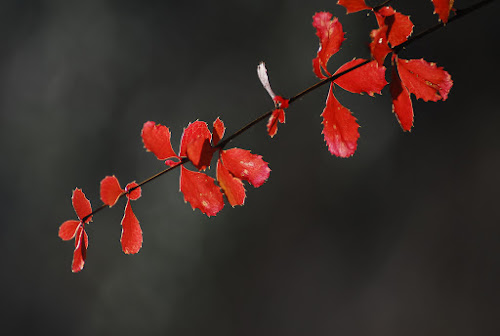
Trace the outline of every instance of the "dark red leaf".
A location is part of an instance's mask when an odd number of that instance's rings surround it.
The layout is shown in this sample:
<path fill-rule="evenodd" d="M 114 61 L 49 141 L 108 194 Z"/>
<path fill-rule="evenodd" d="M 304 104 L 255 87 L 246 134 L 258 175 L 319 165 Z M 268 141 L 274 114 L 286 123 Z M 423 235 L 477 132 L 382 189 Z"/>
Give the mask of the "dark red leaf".
<path fill-rule="evenodd" d="M 322 69 L 329 77 L 330 75 L 327 69 L 327 63 L 332 55 L 339 51 L 342 43 L 345 39 L 341 24 L 336 17 L 332 21 L 332 14 L 327 12 L 318 12 L 313 17 L 313 25 L 316 29 L 316 34 L 320 41 L 320 46 L 316 57 L 313 61 L 313 69 L 315 73 L 321 80 L 327 77 L 322 73 Z"/>
<path fill-rule="evenodd" d="M 285 123 L 285 114 L 283 109 L 275 109 L 272 114 L 267 124 L 267 129 L 268 133 L 272 138 L 276 135 L 278 127 L 278 121 L 281 123 Z"/>
<path fill-rule="evenodd" d="M 124 191 L 120 186 L 119 182 L 115 176 L 107 176 L 101 181 L 100 186 L 100 196 L 103 203 L 111 207 L 115 205 L 120 196 Z"/>
<path fill-rule="evenodd" d="M 373 57 L 378 63 L 380 67 L 383 65 L 385 58 L 392 50 L 388 45 L 387 36 L 388 26 L 385 25 L 380 28 L 373 30 L 370 35 L 373 41 L 370 44 L 370 50 Z"/>
<path fill-rule="evenodd" d="M 226 129 L 224 124 L 220 118 L 218 118 L 214 121 L 213 126 L 213 136 L 212 140 L 213 146 L 216 146 L 218 143 L 223 137 Z"/>
<path fill-rule="evenodd" d="M 393 110 L 401 126 L 404 131 L 410 131 L 413 125 L 413 109 L 412 104 L 408 90 L 403 86 L 399 77 L 397 71 L 396 67 L 394 67 L 392 73 L 392 78 L 390 88 L 392 98 Z"/>
<path fill-rule="evenodd" d="M 372 61 L 352 71 L 351 71 L 335 80 L 335 83 L 346 90 L 355 93 L 368 93 L 371 97 L 375 93 L 380 93 L 387 83 L 385 79 L 385 72 L 386 68 L 383 66 L 378 66 L 377 61 Z M 344 71 L 364 62 L 364 59 L 354 59 L 339 68 L 336 73 Z"/>
<path fill-rule="evenodd" d="M 127 196 L 130 200 L 136 200 L 141 197 L 142 193 L 142 188 L 137 186 L 139 185 L 135 182 L 129 182 L 125 188 L 125 191 L 128 191 L 134 188 L 136 188 L 130 192 Z"/>
<path fill-rule="evenodd" d="M 451 77 L 448 72 L 444 71 L 442 67 L 437 67 L 435 63 L 429 63 L 422 59 L 408 60 L 396 58 L 397 62 L 397 68 L 402 82 L 409 92 L 414 94 L 416 97 L 425 101 L 431 101 L 446 100 L 453 84 Z"/>
<path fill-rule="evenodd" d="M 242 182 L 239 178 L 234 177 L 227 169 L 224 165 L 220 159 L 217 164 L 217 179 L 227 198 L 229 202 L 233 207 L 237 205 L 243 205 L 246 195 L 245 189 Z"/>
<path fill-rule="evenodd" d="M 375 12 L 376 17 L 380 28 L 384 26 L 388 26 L 387 35 L 387 40 L 393 47 L 406 41 L 411 34 L 414 26 L 409 17 L 400 13 L 396 11 L 390 6 L 384 6 Z"/>
<path fill-rule="evenodd" d="M 81 222 L 76 220 L 69 220 L 67 221 L 66 221 L 60 226 L 58 235 L 61 239 L 65 240 L 69 240 L 74 238 L 76 234 L 76 232 L 79 227 Z"/>
<path fill-rule="evenodd" d="M 337 4 L 342 6 L 346 8 L 347 12 L 347 14 L 367 9 L 369 10 L 373 9 L 371 7 L 367 6 L 364 0 L 338 0 Z"/>
<path fill-rule="evenodd" d="M 434 13 L 439 15 L 440 20 L 444 23 L 448 23 L 449 13 L 453 6 L 454 2 L 454 0 L 432 0 L 432 1 L 434 5 L 435 9 Z"/>
<path fill-rule="evenodd" d="M 132 210 L 130 202 L 128 198 L 125 210 L 124 216 L 121 223 L 122 227 L 121 242 L 123 252 L 127 254 L 133 254 L 138 253 L 142 246 L 143 240 L 142 231 L 138 220 Z"/>
<path fill-rule="evenodd" d="M 180 185 L 180 190 L 184 195 L 184 200 L 190 203 L 193 209 L 199 209 L 208 216 L 214 216 L 222 209 L 224 205 L 222 193 L 219 188 L 214 184 L 214 179 L 203 173 L 190 171 L 182 166 L 181 168 Z"/>
<path fill-rule="evenodd" d="M 262 156 L 250 153 L 250 151 L 238 148 L 232 148 L 232 149 L 221 151 L 221 157 L 224 165 L 232 175 L 240 179 L 245 180 L 252 184 L 255 187 L 260 187 L 268 178 L 271 170 L 266 162 L 262 160 Z"/>
<path fill-rule="evenodd" d="M 323 117 L 323 131 L 324 137 L 329 149 L 330 153 L 339 157 L 348 157 L 353 155 L 356 149 L 359 136 L 359 126 L 349 110 L 340 104 L 333 94 L 333 83 L 332 83 L 329 90 L 326 106 L 321 116 Z"/>
<path fill-rule="evenodd" d="M 92 210 L 90 202 L 85 196 L 85 195 L 81 189 L 77 188 L 76 188 L 73 193 L 72 198 L 72 203 L 75 211 L 79 219 L 81 220 L 87 216 L 88 215 L 92 213 Z M 92 216 L 91 216 L 85 220 L 85 223 L 89 222 L 92 220 Z"/>
<path fill-rule="evenodd" d="M 172 157 L 177 157 L 177 156 L 173 149 L 170 141 L 171 137 L 171 133 L 167 127 L 160 124 L 156 124 L 151 121 L 145 123 L 141 132 L 141 136 L 145 147 L 147 150 L 153 152 L 158 160 L 165 160 Z"/>

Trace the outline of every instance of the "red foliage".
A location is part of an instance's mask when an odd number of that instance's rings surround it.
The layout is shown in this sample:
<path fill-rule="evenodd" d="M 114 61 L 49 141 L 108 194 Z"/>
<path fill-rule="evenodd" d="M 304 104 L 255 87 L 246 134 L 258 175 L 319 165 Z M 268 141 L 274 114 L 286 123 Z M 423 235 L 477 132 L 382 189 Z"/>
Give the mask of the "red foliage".
<path fill-rule="evenodd" d="M 387 26 L 387 40 L 393 47 L 405 42 L 412 33 L 414 26 L 409 17 L 396 11 L 390 6 L 385 6 L 375 12 L 375 15 L 380 28 Z"/>
<path fill-rule="evenodd" d="M 441 21 L 446 24 L 448 22 L 450 9 L 451 10 L 452 10 L 454 2 L 454 0 L 432 0 L 432 1 L 434 5 L 435 9 L 434 13 L 438 14 Z"/>
<path fill-rule="evenodd" d="M 313 17 L 313 27 L 316 28 L 316 34 L 321 42 L 317 53 L 317 57 L 313 59 L 313 69 L 315 74 L 321 79 L 327 78 L 323 73 L 324 72 L 327 76 L 331 76 L 327 69 L 327 64 L 332 55 L 338 52 L 342 43 L 345 39 L 341 24 L 337 18 L 332 19 L 332 14 L 327 12 L 318 12 Z"/>
<path fill-rule="evenodd" d="M 358 130 L 359 126 L 349 110 L 340 104 L 333 94 L 333 84 L 331 84 L 328 95 L 325 108 L 322 113 L 323 121 L 322 123 L 324 127 L 322 132 L 331 154 L 345 158 L 353 155 L 356 149 L 359 136 Z"/>
<path fill-rule="evenodd" d="M 128 183 L 124 190 L 121 188 L 118 180 L 114 175 L 105 177 L 101 182 L 100 187 L 100 193 L 102 202 L 111 207 L 115 205 L 118 199 L 122 194 L 126 194 L 127 200 L 124 215 L 121 222 L 122 227 L 121 242 L 123 252 L 127 254 L 133 254 L 138 253 L 142 246 L 143 239 L 142 230 L 136 217 L 132 210 L 130 202 L 132 200 L 136 200 L 141 197 L 141 188 L 134 182 Z M 154 132 L 162 127 L 154 127 L 150 129 Z M 152 126 L 148 123 L 148 127 Z"/>
<path fill-rule="evenodd" d="M 76 273 L 83 269 L 86 257 L 86 253 L 88 246 L 88 237 L 85 231 L 85 224 L 89 223 L 92 219 L 92 216 L 89 216 L 92 212 L 90 201 L 85 197 L 85 195 L 81 189 L 76 188 L 73 192 L 72 199 L 73 207 L 79 220 L 69 220 L 64 222 L 59 229 L 59 237 L 64 240 L 70 240 L 75 238 L 75 246 L 72 264 L 72 272 Z"/>
<path fill-rule="evenodd" d="M 367 6 L 364 0 L 338 0 L 337 4 L 342 6 L 346 8 L 348 14 L 351 13 L 367 9 L 372 9 L 371 7 Z"/>
<path fill-rule="evenodd" d="M 361 94 L 366 93 L 372 96 L 376 93 L 380 94 L 382 89 L 387 85 L 387 81 L 385 79 L 385 74 L 386 68 L 383 66 L 379 66 L 375 60 L 368 63 L 354 70 L 353 70 L 338 78 L 333 82 L 349 92 Z M 342 72 L 366 61 L 363 59 L 353 59 L 340 67 L 335 73 L 336 74 Z"/>

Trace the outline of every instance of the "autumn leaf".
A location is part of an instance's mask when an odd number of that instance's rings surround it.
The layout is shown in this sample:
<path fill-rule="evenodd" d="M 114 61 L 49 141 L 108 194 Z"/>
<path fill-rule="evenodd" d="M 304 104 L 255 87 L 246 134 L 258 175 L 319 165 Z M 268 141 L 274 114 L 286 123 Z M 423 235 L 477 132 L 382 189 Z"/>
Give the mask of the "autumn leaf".
<path fill-rule="evenodd" d="M 327 77 L 322 73 L 322 69 L 327 76 L 331 76 L 327 69 L 327 64 L 331 56 L 338 52 L 342 43 L 345 39 L 341 24 L 337 18 L 332 19 L 332 14 L 327 12 L 318 12 L 313 17 L 313 27 L 316 28 L 316 34 L 318 37 L 320 42 L 320 46 L 317 53 L 317 57 L 313 59 L 313 68 L 314 72 L 318 78 L 323 79 Z"/>
<path fill-rule="evenodd" d="M 217 180 L 219 184 L 223 190 L 231 206 L 233 207 L 237 205 L 243 205 L 246 197 L 245 189 L 241 179 L 234 177 L 223 164 L 222 160 L 218 160 L 217 167 Z"/>
<path fill-rule="evenodd" d="M 414 117 L 412 104 L 411 100 L 410 95 L 406 87 L 404 87 L 401 81 L 397 72 L 397 68 L 394 66 L 392 73 L 392 79 L 390 85 L 390 90 L 392 98 L 393 111 L 395 114 L 400 125 L 404 131 L 410 131 L 413 125 L 413 119 Z"/>
<path fill-rule="evenodd" d="M 120 240 L 122 247 L 123 252 L 126 254 L 134 254 L 138 253 L 142 246 L 143 240 L 143 234 L 139 222 L 131 208 L 131 198 L 128 198 L 125 210 L 124 215 L 121 222 L 122 228 L 122 232 Z"/>
<path fill-rule="evenodd" d="M 206 123 L 201 121 L 196 121 L 189 124 L 187 128 L 184 131 L 181 138 L 180 157 L 187 156 L 188 158 L 198 170 L 204 170 L 209 166 L 214 152 L 211 145 L 212 135 Z"/>
<path fill-rule="evenodd" d="M 367 6 L 364 0 L 338 0 L 337 4 L 342 6 L 346 8 L 348 14 L 367 9 L 369 10 L 373 9 L 371 7 Z"/>
<path fill-rule="evenodd" d="M 113 175 L 114 176 L 107 176 L 101 181 L 100 186 L 100 196 L 103 203 L 111 207 L 115 205 L 120 196 L 124 191 L 120 186 L 117 178 Z"/>
<path fill-rule="evenodd" d="M 267 164 L 260 155 L 253 154 L 248 150 L 237 148 L 233 148 L 226 150 L 221 151 L 221 158 L 225 166 L 234 177 L 247 181 L 255 187 L 260 187 L 268 178 L 271 171 Z"/>
<path fill-rule="evenodd" d="M 386 68 L 383 66 L 379 66 L 376 61 L 372 61 L 343 75 L 335 80 L 334 83 L 346 90 L 353 93 L 366 93 L 372 96 L 376 93 L 380 94 L 382 89 L 387 85 L 387 81 L 385 79 L 385 72 Z M 342 66 L 337 70 L 335 74 L 340 73 L 366 61 L 363 59 L 353 59 Z"/>
<path fill-rule="evenodd" d="M 219 187 L 215 186 L 214 179 L 203 173 L 190 171 L 182 166 L 181 168 L 180 183 L 180 191 L 183 193 L 185 201 L 190 203 L 193 209 L 199 209 L 208 216 L 215 216 L 223 208 L 224 204 L 222 194 Z"/>
<path fill-rule="evenodd" d="M 440 20 L 444 23 L 446 24 L 448 22 L 450 9 L 451 10 L 452 10 L 454 2 L 454 0 L 432 0 L 432 1 L 434 5 L 435 9 L 434 13 L 439 15 Z"/>
<path fill-rule="evenodd" d="M 388 45 L 387 35 L 388 27 L 385 25 L 378 29 L 372 30 L 370 37 L 372 38 L 372 42 L 370 44 L 370 51 L 374 59 L 378 62 L 379 66 L 383 65 L 385 58 L 392 50 Z"/>
<path fill-rule="evenodd" d="M 333 94 L 333 82 L 330 87 L 326 103 L 326 106 L 321 115 L 323 118 L 323 129 L 322 133 L 327 144 L 330 154 L 345 158 L 353 155 L 356 149 L 359 136 L 359 126 L 349 110 L 340 104 Z"/>
<path fill-rule="evenodd" d="M 412 33 L 414 25 L 411 21 L 409 16 L 400 13 L 396 11 L 390 6 L 384 6 L 375 12 L 376 17 L 380 28 L 387 26 L 387 40 L 391 45 L 393 47 L 405 42 Z"/>
<path fill-rule="evenodd" d="M 453 84 L 451 77 L 448 72 L 444 71 L 442 67 L 437 67 L 435 63 L 429 63 L 422 59 L 407 60 L 396 58 L 398 71 L 403 85 L 407 88 L 409 92 L 414 94 L 418 99 L 422 99 L 425 101 L 431 101 L 446 100 Z"/>
<path fill-rule="evenodd" d="M 146 149 L 154 153 L 158 160 L 165 160 L 172 157 L 177 157 L 177 156 L 172 148 L 170 140 L 171 136 L 169 129 L 165 126 L 158 124 L 158 125 L 151 121 L 147 121 L 143 126 L 141 133 L 142 140 Z"/>

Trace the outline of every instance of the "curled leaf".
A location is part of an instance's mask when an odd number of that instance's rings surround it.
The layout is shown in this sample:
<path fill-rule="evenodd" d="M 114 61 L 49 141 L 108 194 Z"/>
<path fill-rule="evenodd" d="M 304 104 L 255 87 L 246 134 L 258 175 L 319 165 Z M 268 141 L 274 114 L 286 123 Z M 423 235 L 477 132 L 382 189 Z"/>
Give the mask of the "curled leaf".
<path fill-rule="evenodd" d="M 321 79 L 327 78 L 322 71 L 322 69 L 327 76 L 331 76 L 327 69 L 327 64 L 331 56 L 339 51 L 342 43 L 345 39 L 341 24 L 337 18 L 332 19 L 332 14 L 327 12 L 318 12 L 313 17 L 313 27 L 316 28 L 316 34 L 319 39 L 320 45 L 317 53 L 317 57 L 313 60 L 313 70 L 317 77 Z"/>
<path fill-rule="evenodd" d="M 78 188 L 76 188 L 73 192 L 72 199 L 72 203 L 75 211 L 79 219 L 82 220 L 87 216 L 92 213 L 92 210 L 90 202 L 86 197 L 82 190 Z M 91 216 L 85 220 L 85 223 L 89 222 L 92 220 L 92 216 Z"/>
<path fill-rule="evenodd" d="M 380 28 L 387 26 L 387 40 L 393 47 L 406 41 L 407 39 L 412 33 L 414 25 L 411 21 L 409 16 L 400 13 L 396 11 L 390 6 L 384 6 L 375 12 L 376 17 Z"/>

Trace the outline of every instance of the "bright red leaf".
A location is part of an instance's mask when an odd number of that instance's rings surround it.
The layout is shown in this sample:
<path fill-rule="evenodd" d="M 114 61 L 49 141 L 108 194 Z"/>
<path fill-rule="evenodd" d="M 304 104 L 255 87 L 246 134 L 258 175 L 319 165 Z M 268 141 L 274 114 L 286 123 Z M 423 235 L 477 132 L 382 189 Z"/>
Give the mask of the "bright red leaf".
<path fill-rule="evenodd" d="M 223 137 L 226 129 L 224 124 L 220 118 L 218 118 L 214 121 L 213 126 L 213 135 L 212 140 L 213 146 L 216 146 L 218 143 Z"/>
<path fill-rule="evenodd" d="M 75 247 L 73 255 L 72 270 L 74 272 L 78 272 L 83 269 L 86 256 L 86 252 L 88 245 L 88 237 L 85 231 L 85 224 L 90 222 L 93 216 L 89 216 L 92 212 L 91 204 L 81 189 L 76 188 L 73 192 L 72 199 L 72 203 L 79 220 L 70 220 L 66 221 L 60 226 L 58 236 L 64 240 L 69 240 L 75 238 Z"/>
<path fill-rule="evenodd" d="M 396 58 L 398 71 L 403 85 L 407 88 L 409 92 L 414 94 L 418 99 L 422 99 L 425 101 L 431 101 L 446 100 L 453 84 L 451 77 L 448 72 L 444 71 L 442 67 L 437 67 L 435 63 L 429 63 L 422 59 L 408 60 Z"/>
<path fill-rule="evenodd" d="M 321 79 L 327 78 L 322 71 L 329 76 L 331 76 L 327 69 L 327 63 L 332 55 L 339 51 L 342 43 L 345 39 L 341 24 L 337 18 L 332 19 L 332 14 L 327 12 L 318 12 L 313 17 L 313 27 L 316 28 L 316 34 L 320 41 L 320 46 L 317 53 L 317 57 L 313 61 L 313 69 L 316 75 Z"/>
<path fill-rule="evenodd" d="M 221 160 L 219 160 L 217 164 L 217 173 L 216 173 L 219 184 L 223 190 L 225 195 L 229 202 L 233 207 L 237 205 L 243 205 L 245 200 L 246 194 L 245 189 L 241 180 L 241 179 L 235 177 L 230 173 Z"/>
<path fill-rule="evenodd" d="M 182 166 L 181 168 L 180 185 L 180 191 L 183 193 L 185 201 L 190 203 L 193 209 L 199 209 L 208 216 L 214 216 L 223 208 L 224 204 L 222 194 L 219 187 L 215 186 L 214 179 L 203 173 L 190 171 Z"/>
<path fill-rule="evenodd" d="M 392 79 L 390 85 L 390 90 L 392 98 L 393 110 L 401 126 L 404 131 L 410 131 L 413 125 L 413 109 L 412 104 L 409 93 L 406 87 L 403 86 L 397 72 L 397 68 L 394 66 L 392 73 Z"/>
<path fill-rule="evenodd" d="M 371 7 L 367 6 L 364 0 L 338 0 L 337 4 L 342 6 L 346 8 L 347 12 L 347 14 L 367 9 L 369 10 L 373 9 Z"/>
<path fill-rule="evenodd" d="M 232 175 L 242 180 L 246 180 L 255 187 L 259 187 L 268 179 L 271 170 L 266 162 L 262 160 L 262 156 L 253 154 L 248 150 L 237 148 L 232 148 L 232 149 L 221 151 L 221 157 L 224 165 Z"/>
<path fill-rule="evenodd" d="M 386 68 L 383 66 L 379 66 L 376 61 L 372 61 L 351 71 L 335 80 L 334 83 L 346 90 L 353 93 L 368 93 L 371 97 L 375 93 L 380 94 L 382 89 L 387 85 L 387 81 L 385 79 L 385 72 Z M 363 59 L 353 59 L 339 68 L 336 73 L 339 73 L 367 61 Z"/>
<path fill-rule="evenodd" d="M 383 65 L 385 58 L 392 50 L 388 45 L 387 35 L 388 27 L 385 25 L 380 28 L 373 30 L 370 35 L 373 41 L 370 44 L 370 50 L 372 55 L 374 59 L 378 62 L 379 66 Z"/>
<path fill-rule="evenodd" d="M 396 11 L 390 6 L 384 6 L 375 12 L 376 17 L 380 28 L 384 26 L 388 26 L 387 35 L 387 40 L 393 47 L 406 41 L 411 34 L 413 30 L 414 25 L 411 21 L 409 16 L 402 14 Z"/>
<path fill-rule="evenodd" d="M 435 9 L 434 13 L 439 15 L 440 20 L 444 23 L 446 24 L 448 21 L 450 9 L 451 11 L 454 3 L 454 0 L 432 0 L 432 1 L 434 5 Z"/>
<path fill-rule="evenodd" d="M 206 123 L 201 121 L 196 121 L 192 123 L 185 129 L 181 138 L 181 144 L 179 156 L 187 156 L 189 159 L 198 170 L 204 170 L 209 166 L 214 152 L 211 143 L 212 135 Z"/>
<path fill-rule="evenodd" d="M 141 136 L 146 149 L 154 153 L 158 160 L 165 160 L 172 157 L 177 157 L 173 149 L 170 141 L 171 135 L 169 129 L 165 126 L 158 124 L 157 126 L 153 121 L 149 121 L 145 123 L 141 132 Z"/>
<path fill-rule="evenodd" d="M 283 123 L 285 123 L 285 114 L 283 109 L 275 109 L 272 114 L 268 121 L 267 125 L 267 129 L 268 133 L 273 138 L 276 134 L 278 129 L 278 122 Z"/>
<path fill-rule="evenodd" d="M 128 198 L 123 218 L 121 223 L 122 227 L 122 232 L 120 241 L 122 246 L 122 249 L 125 254 L 133 254 L 138 253 L 142 246 L 143 240 L 143 236 L 141 228 L 138 220 L 132 210 L 130 202 L 132 198 Z"/>
<path fill-rule="evenodd" d="M 121 188 L 117 178 L 113 175 L 114 176 L 107 176 L 101 181 L 100 186 L 100 196 L 103 203 L 111 207 L 115 205 L 120 196 L 124 192 Z"/>
<path fill-rule="evenodd" d="M 349 110 L 340 104 L 333 94 L 333 83 L 332 83 L 329 90 L 326 106 L 321 115 L 323 118 L 323 131 L 324 137 L 329 149 L 330 153 L 339 157 L 348 157 L 353 155 L 356 149 L 359 136 L 359 126 Z"/>

